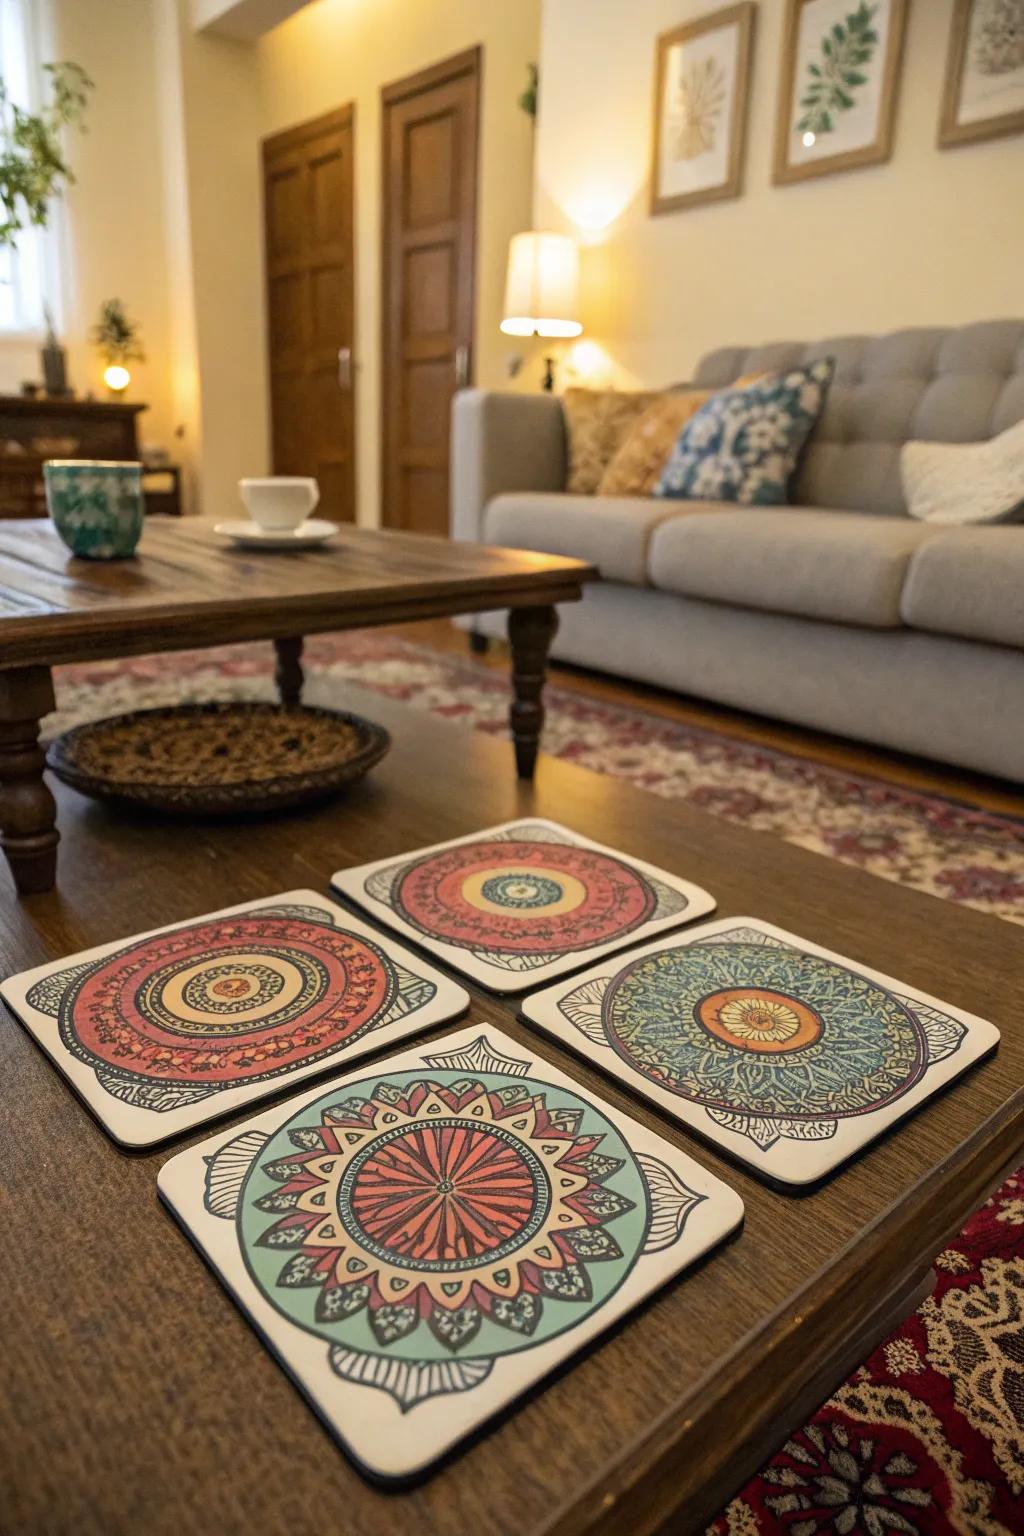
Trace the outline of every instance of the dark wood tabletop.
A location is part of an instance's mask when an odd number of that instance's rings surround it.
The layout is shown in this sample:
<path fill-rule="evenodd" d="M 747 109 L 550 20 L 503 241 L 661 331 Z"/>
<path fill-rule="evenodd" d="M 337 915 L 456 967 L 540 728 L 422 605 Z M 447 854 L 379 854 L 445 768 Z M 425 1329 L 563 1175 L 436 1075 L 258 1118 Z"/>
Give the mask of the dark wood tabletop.
<path fill-rule="evenodd" d="M 993 1021 L 1004 1031 L 998 1051 L 826 1183 L 804 1197 L 774 1191 L 517 1020 L 515 1005 L 475 989 L 466 1023 L 493 1023 L 686 1151 L 739 1192 L 747 1207 L 743 1231 L 486 1431 L 419 1487 L 399 1493 L 375 1490 L 354 1470 L 157 1200 L 156 1170 L 184 1141 L 149 1155 L 118 1151 L 13 1018 L 0 1012 L 0 1279 L 5 1333 L 0 1385 L 0 1526 L 26 1536 L 290 1536 L 315 1529 L 355 1536 L 503 1536 L 695 1532 L 913 1303 L 936 1253 L 1024 1152 L 1024 931 L 560 762 L 542 758 L 533 785 L 506 774 L 504 745 L 350 688 L 329 697 L 380 720 L 394 733 L 394 751 L 363 784 L 330 806 L 254 823 L 176 825 L 90 803 L 60 788 L 66 852 L 61 890 L 17 901 L 9 884 L 0 891 L 0 967 L 4 974 L 216 908 L 307 885 L 325 893 L 334 868 L 403 852 L 526 813 L 542 814 L 704 885 L 719 899 L 718 916 L 758 915 Z"/>
<path fill-rule="evenodd" d="M 596 572 L 585 561 L 385 530 L 343 529 L 326 547 L 298 552 L 238 549 L 215 532 L 212 519 L 154 517 L 146 522 L 136 559 L 100 561 L 73 558 L 46 519 L 0 525 L 0 669 L 113 657 L 246 640 L 282 637 L 450 614 L 573 601 Z"/>
<path fill-rule="evenodd" d="M 38 743 L 38 721 L 55 707 L 51 671 L 55 664 L 262 639 L 273 640 L 278 656 L 276 679 L 283 704 L 298 704 L 301 695 L 303 639 L 307 634 L 490 610 L 508 609 L 514 700 L 510 715 L 518 775 L 528 779 L 534 770 L 543 720 L 542 694 L 548 650 L 557 626 L 556 604 L 578 600 L 597 570 L 575 559 L 391 531 L 344 528 L 326 547 L 300 551 L 240 550 L 216 532 L 212 519 L 148 518 L 135 558 L 107 562 L 72 557 L 47 519 L 0 524 L 0 843 L 22 893 L 50 890 L 56 878 L 58 834 Z"/>

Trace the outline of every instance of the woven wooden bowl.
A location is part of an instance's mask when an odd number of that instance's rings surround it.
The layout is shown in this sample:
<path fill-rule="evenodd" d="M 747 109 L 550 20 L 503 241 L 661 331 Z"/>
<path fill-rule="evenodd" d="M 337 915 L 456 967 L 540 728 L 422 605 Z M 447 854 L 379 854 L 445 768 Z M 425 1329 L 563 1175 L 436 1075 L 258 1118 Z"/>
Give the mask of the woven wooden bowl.
<path fill-rule="evenodd" d="M 132 712 L 74 727 L 50 743 L 47 764 L 61 779 L 87 795 L 134 804 L 173 815 L 256 815 L 327 799 L 364 775 L 390 749 L 390 735 L 381 727 L 354 714 L 311 707 L 255 702 L 210 702 Z"/>

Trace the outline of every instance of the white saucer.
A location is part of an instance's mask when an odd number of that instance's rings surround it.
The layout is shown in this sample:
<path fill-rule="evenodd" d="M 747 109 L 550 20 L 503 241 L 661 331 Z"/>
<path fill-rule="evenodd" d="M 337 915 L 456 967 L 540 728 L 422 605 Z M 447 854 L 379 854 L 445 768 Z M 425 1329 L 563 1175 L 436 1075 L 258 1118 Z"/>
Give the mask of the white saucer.
<path fill-rule="evenodd" d="M 318 546 L 335 537 L 339 530 L 338 524 L 324 520 L 308 519 L 294 529 L 266 529 L 253 521 L 239 519 L 215 524 L 215 531 L 240 546 L 277 549 L 294 548 L 298 549 Z"/>

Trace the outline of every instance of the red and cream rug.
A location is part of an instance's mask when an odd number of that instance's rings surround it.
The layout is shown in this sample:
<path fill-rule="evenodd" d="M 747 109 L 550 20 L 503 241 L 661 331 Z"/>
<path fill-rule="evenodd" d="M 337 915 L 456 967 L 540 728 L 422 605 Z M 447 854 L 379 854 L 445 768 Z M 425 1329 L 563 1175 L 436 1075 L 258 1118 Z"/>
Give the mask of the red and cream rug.
<path fill-rule="evenodd" d="M 1024 1531 L 1024 1170 L 1019 1170 L 967 1224 L 955 1242 L 936 1257 L 937 1284 L 930 1297 L 843 1385 L 744 1488 L 709 1529 L 713 1536 L 863 1536 L 947 1536 L 1017 1536 Z"/>
<path fill-rule="evenodd" d="M 752 827 L 884 878 L 1009 919 L 1024 923 L 1024 821 L 996 815 L 709 730 L 678 724 L 645 709 L 606 704 L 559 685 L 556 677 L 546 690 L 545 752 L 621 779 L 669 799 L 683 799 L 712 814 Z M 365 632 L 315 638 L 306 644 L 306 666 L 316 702 L 340 701 L 346 683 L 356 683 L 468 728 L 500 735 L 507 730 L 508 682 L 504 672 L 391 636 Z M 47 735 L 80 720 L 192 699 L 272 696 L 273 652 L 267 644 L 65 667 L 57 672 L 58 714 L 46 722 Z"/>
<path fill-rule="evenodd" d="M 1017 1536 L 1024 1531 L 1024 1168 L 971 1221 L 935 1262 L 939 1281 L 930 1297 L 740 1492 L 709 1530 L 715 1536 L 946 1536 Z M 558 685 L 557 677 L 547 690 L 546 752 L 766 832 L 888 879 L 1014 922 L 1024 922 L 1024 823 L 714 732 L 678 724 L 643 709 L 608 705 Z M 355 683 L 468 728 L 501 735 L 506 729 L 508 686 L 504 673 L 391 636 L 365 633 L 313 639 L 305 653 L 312 700 L 343 703 L 346 684 Z M 254 645 L 60 669 L 57 680 L 59 710 L 44 727 L 47 736 L 80 720 L 190 699 L 272 696 L 272 648 Z"/>

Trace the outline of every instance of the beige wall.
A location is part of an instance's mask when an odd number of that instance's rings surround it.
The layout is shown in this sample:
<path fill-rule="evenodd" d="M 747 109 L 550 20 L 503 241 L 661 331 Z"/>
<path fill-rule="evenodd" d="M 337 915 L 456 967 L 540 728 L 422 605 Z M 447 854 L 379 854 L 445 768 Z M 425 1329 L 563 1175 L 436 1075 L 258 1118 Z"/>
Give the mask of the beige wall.
<path fill-rule="evenodd" d="M 510 236 L 531 223 L 532 125 L 515 102 L 525 83 L 527 63 L 536 58 L 540 0 L 321 0 L 268 34 L 258 45 L 263 133 L 275 132 L 350 101 L 355 102 L 356 170 L 357 462 L 359 521 L 374 524 L 379 517 L 380 225 L 380 87 L 480 42 L 484 47 L 477 266 L 476 376 L 478 383 L 497 386 L 506 381 L 505 360 L 514 349 L 499 331 L 507 247 Z"/>
<path fill-rule="evenodd" d="M 715 8 L 708 0 L 545 0 L 542 28 L 537 224 L 576 230 L 585 242 L 583 317 L 587 336 L 606 351 L 608 372 L 622 382 L 658 383 L 685 377 L 702 352 L 718 344 L 945 323 L 1024 313 L 1024 137 L 939 152 L 934 146 L 953 0 L 928 0 L 911 6 L 893 158 L 889 164 L 786 187 L 769 184 L 784 0 L 760 0 L 755 46 L 745 195 L 737 200 L 650 218 L 646 206 L 655 34 Z"/>
<path fill-rule="evenodd" d="M 262 246 L 259 84 L 253 45 L 192 31 L 189 0 L 168 0 L 178 6 L 183 140 L 181 154 L 187 182 L 188 260 L 194 313 L 199 415 L 198 507 L 205 515 L 232 516 L 238 511 L 238 478 L 267 472 L 269 447 Z"/>

